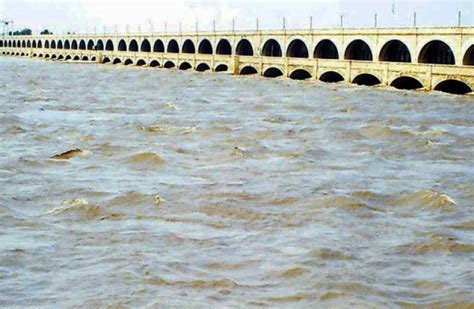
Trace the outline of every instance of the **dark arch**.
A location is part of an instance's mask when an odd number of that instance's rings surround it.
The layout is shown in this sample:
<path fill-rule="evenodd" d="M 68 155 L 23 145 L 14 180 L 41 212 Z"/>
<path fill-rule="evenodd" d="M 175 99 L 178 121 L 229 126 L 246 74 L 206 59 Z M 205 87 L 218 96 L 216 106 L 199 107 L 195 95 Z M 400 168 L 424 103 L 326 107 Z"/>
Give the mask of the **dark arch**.
<path fill-rule="evenodd" d="M 80 57 L 79 56 L 75 56 L 73 60 L 75 61 L 79 61 L 80 59 Z"/>
<path fill-rule="evenodd" d="M 12 46 L 13 47 L 15 48 L 16 46 L 16 41 L 13 41 Z"/>
<path fill-rule="evenodd" d="M 372 86 L 376 85 L 381 83 L 381 82 L 376 76 L 369 74 L 360 74 L 353 79 L 352 83 L 359 85 Z"/>
<path fill-rule="evenodd" d="M 333 83 L 335 82 L 339 82 L 344 80 L 344 77 L 340 74 L 336 72 L 332 71 L 330 71 L 322 74 L 319 79 L 323 82 Z"/>
<path fill-rule="evenodd" d="M 49 41 L 47 40 L 45 40 L 44 47 L 45 49 L 49 49 L 50 47 Z M 21 47 L 19 43 L 18 46 L 19 47 Z"/>
<path fill-rule="evenodd" d="M 40 49 L 44 48 L 42 46 L 42 41 L 40 40 L 38 40 L 38 48 Z"/>
<path fill-rule="evenodd" d="M 104 44 L 102 40 L 98 40 L 95 47 L 96 50 L 104 50 Z"/>
<path fill-rule="evenodd" d="M 53 39 L 50 44 L 50 48 L 52 49 L 56 49 L 56 43 Z"/>
<path fill-rule="evenodd" d="M 96 61 L 96 57 L 94 56 L 93 56 L 90 58 L 92 59 L 90 60 L 95 62 Z"/>
<path fill-rule="evenodd" d="M 104 57 L 102 61 L 102 63 L 105 63 L 103 64 L 108 63 L 110 62 L 110 60 L 108 57 Z"/>
<path fill-rule="evenodd" d="M 24 39 L 22 42 L 22 48 L 26 48 L 26 42 Z M 53 40 L 53 42 L 54 42 L 54 41 Z"/>
<path fill-rule="evenodd" d="M 463 65 L 474 65 L 474 45 L 471 45 L 471 46 L 466 52 L 463 59 Z"/>
<path fill-rule="evenodd" d="M 63 49 L 63 44 L 61 40 L 58 40 L 57 45 L 57 49 Z"/>
<path fill-rule="evenodd" d="M 398 89 L 409 90 L 411 90 L 423 88 L 423 85 L 416 79 L 412 77 L 407 76 L 404 76 L 396 78 L 393 82 L 389 85 Z"/>
<path fill-rule="evenodd" d="M 228 40 L 224 39 L 221 39 L 218 44 L 216 48 L 216 54 L 225 55 L 231 55 L 232 53 L 232 49 L 231 45 Z"/>
<path fill-rule="evenodd" d="M 199 64 L 196 68 L 196 71 L 201 72 L 207 71 L 211 69 L 210 68 L 209 65 L 205 63 L 203 63 Z"/>
<path fill-rule="evenodd" d="M 86 56 L 83 56 L 82 60 L 84 61 L 88 61 L 90 59 Z"/>
<path fill-rule="evenodd" d="M 303 69 L 297 69 L 290 74 L 290 78 L 296 80 L 303 80 L 308 79 L 312 77 L 310 73 L 307 71 Z"/>
<path fill-rule="evenodd" d="M 194 54 L 196 51 L 194 43 L 189 39 L 188 39 L 183 43 L 182 52 L 183 53 Z"/>
<path fill-rule="evenodd" d="M 64 44 L 64 49 L 70 49 L 70 44 L 69 40 L 66 40 Z"/>
<path fill-rule="evenodd" d="M 143 52 L 151 52 L 151 46 L 148 40 L 146 39 L 144 39 L 141 44 L 140 51 Z"/>
<path fill-rule="evenodd" d="M 87 45 L 87 49 L 90 50 L 94 50 L 94 42 L 93 40 L 89 40 Z"/>
<path fill-rule="evenodd" d="M 275 78 L 283 75 L 283 73 L 280 69 L 271 67 L 273 68 L 271 68 L 267 69 L 264 73 L 264 77 Z"/>
<path fill-rule="evenodd" d="M 224 64 L 222 64 L 218 65 L 215 69 L 215 72 L 224 72 L 228 71 L 228 66 Z"/>
<path fill-rule="evenodd" d="M 455 65 L 455 60 L 454 55 L 450 47 L 445 43 L 439 40 L 435 40 L 426 44 L 422 49 L 419 55 L 418 62 L 421 63 L 442 64 Z"/>
<path fill-rule="evenodd" d="M 163 53 L 164 51 L 164 46 L 163 42 L 159 39 L 157 39 L 154 44 L 153 48 L 153 52 L 158 52 Z"/>
<path fill-rule="evenodd" d="M 172 39 L 173 40 L 170 40 L 168 44 L 167 51 L 169 53 L 179 53 L 179 46 L 176 40 Z"/>
<path fill-rule="evenodd" d="M 4 47 L 4 42 L 2 39 L 0 42 L 0 47 Z M 2 53 L 5 54 L 5 52 Z"/>
<path fill-rule="evenodd" d="M 50 57 L 48 53 L 47 55 L 46 53 L 45 58 L 49 58 Z M 19 54 L 20 53 L 17 53 L 17 57 Z"/>
<path fill-rule="evenodd" d="M 29 39 L 27 42 L 27 48 L 31 48 L 31 42 Z"/>
<path fill-rule="evenodd" d="M 130 59 L 126 59 L 124 63 L 124 65 L 127 65 L 125 66 L 133 64 L 133 61 Z"/>
<path fill-rule="evenodd" d="M 339 54 L 336 46 L 331 40 L 325 39 L 321 41 L 320 41 L 315 48 L 313 56 L 315 57 L 313 58 L 328 59 L 339 59 Z"/>
<path fill-rule="evenodd" d="M 263 56 L 272 57 L 282 57 L 282 51 L 280 45 L 277 41 L 273 39 L 269 39 L 264 45 L 262 49 L 262 54 Z"/>
<path fill-rule="evenodd" d="M 63 55 L 59 55 L 57 59 L 59 60 L 63 60 L 64 59 Z"/>
<path fill-rule="evenodd" d="M 114 45 L 112 41 L 113 40 L 108 40 L 106 43 L 106 50 L 109 51 L 114 51 Z"/>
<path fill-rule="evenodd" d="M 246 56 L 253 56 L 253 49 L 252 45 L 249 40 L 243 39 L 237 44 L 237 49 L 236 47 L 235 52 L 237 55 Z"/>
<path fill-rule="evenodd" d="M 120 64 L 121 62 L 120 58 L 115 58 L 113 62 L 113 64 Z"/>
<path fill-rule="evenodd" d="M 201 54 L 212 54 L 213 52 L 213 50 L 212 45 L 209 40 L 205 39 L 201 41 L 198 48 L 198 53 Z"/>
<path fill-rule="evenodd" d="M 458 80 L 454 80 L 450 79 L 451 80 L 446 80 L 440 83 L 436 86 L 434 90 L 445 92 L 453 94 L 466 94 L 472 92 L 472 90 L 467 84 L 463 82 Z"/>
<path fill-rule="evenodd" d="M 350 43 L 346 49 L 345 54 L 345 59 L 350 60 L 359 60 L 372 61 L 373 59 L 372 53 L 370 48 L 368 44 L 362 40 L 355 40 Z"/>
<path fill-rule="evenodd" d="M 136 65 L 139 66 L 145 66 L 146 64 L 146 62 L 142 59 L 141 59 L 137 61 Z"/>
<path fill-rule="evenodd" d="M 130 41 L 128 50 L 132 52 L 138 52 L 139 48 L 138 50 L 138 45 L 137 41 L 133 39 L 133 40 Z"/>
<path fill-rule="evenodd" d="M 157 60 L 152 60 L 150 63 L 150 67 L 159 67 L 160 64 L 159 63 Z"/>
<path fill-rule="evenodd" d="M 192 68 L 192 67 L 188 62 L 184 62 L 180 64 L 179 69 L 182 70 L 187 70 Z"/>
<path fill-rule="evenodd" d="M 12 47 L 12 42 L 11 39 L 8 43 L 8 47 Z M 36 48 L 36 43 L 37 42 L 33 41 L 35 45 Z"/>
<path fill-rule="evenodd" d="M 411 62 L 411 55 L 409 50 L 407 46 L 402 42 L 398 40 L 391 40 L 384 45 L 381 50 L 379 57 L 379 61 L 398 62 Z"/>
<path fill-rule="evenodd" d="M 176 67 L 175 66 L 175 64 L 171 61 L 166 61 L 164 65 L 164 67 L 168 69 Z"/>
<path fill-rule="evenodd" d="M 127 46 L 125 41 L 123 39 L 119 41 L 118 47 L 118 51 L 125 51 L 127 50 Z"/>
<path fill-rule="evenodd" d="M 79 44 L 79 49 L 82 50 L 86 50 L 86 44 L 84 40 L 81 40 Z"/>
<path fill-rule="evenodd" d="M 306 45 L 303 41 L 299 39 L 294 39 L 289 45 L 287 49 L 286 55 L 287 57 L 300 58 L 308 58 L 309 56 L 308 49 Z"/>
<path fill-rule="evenodd" d="M 257 70 L 253 67 L 251 66 L 247 66 L 241 69 L 243 70 L 240 71 L 240 75 L 251 75 L 258 74 Z"/>
<path fill-rule="evenodd" d="M 73 40 L 71 44 L 71 49 L 76 50 L 78 49 L 78 44 L 76 40 Z"/>
<path fill-rule="evenodd" d="M 69 55 L 67 55 L 65 59 L 67 62 L 67 60 L 71 60 L 73 58 Z"/>

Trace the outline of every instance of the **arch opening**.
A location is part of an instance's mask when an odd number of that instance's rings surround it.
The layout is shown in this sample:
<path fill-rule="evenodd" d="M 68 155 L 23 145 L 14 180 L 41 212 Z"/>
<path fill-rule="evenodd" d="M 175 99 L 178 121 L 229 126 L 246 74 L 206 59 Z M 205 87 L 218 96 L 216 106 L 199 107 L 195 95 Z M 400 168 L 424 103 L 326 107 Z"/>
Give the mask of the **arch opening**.
<path fill-rule="evenodd" d="M 205 39 L 204 40 L 200 42 L 198 49 L 198 53 L 201 54 L 211 54 L 213 53 L 213 49 L 211 44 L 209 40 Z"/>
<path fill-rule="evenodd" d="M 368 44 L 362 40 L 355 40 L 350 43 L 346 49 L 345 54 L 345 59 L 348 60 L 357 60 L 372 61 L 373 59 L 372 52 Z"/>
<path fill-rule="evenodd" d="M 159 67 L 160 65 L 158 61 L 156 60 L 152 60 L 150 63 L 150 67 Z"/>
<path fill-rule="evenodd" d="M 126 43 L 123 39 L 119 41 L 118 47 L 118 51 L 126 51 L 127 49 Z"/>
<path fill-rule="evenodd" d="M 163 42 L 159 39 L 155 41 L 153 48 L 153 52 L 158 52 L 163 53 L 164 51 L 164 46 Z"/>
<path fill-rule="evenodd" d="M 280 45 L 277 41 L 273 39 L 269 39 L 264 45 L 262 49 L 262 55 L 268 57 L 282 57 L 282 51 Z"/>
<path fill-rule="evenodd" d="M 342 81 L 344 81 L 344 77 L 340 74 L 336 72 L 332 71 L 330 71 L 322 74 L 319 79 L 320 81 L 330 83 L 336 83 Z"/>
<path fill-rule="evenodd" d="M 139 48 L 138 50 L 138 45 L 137 41 L 133 39 L 134 40 L 131 40 L 129 44 L 129 48 L 128 50 L 132 52 L 138 52 Z"/>
<path fill-rule="evenodd" d="M 331 40 L 325 39 L 321 41 L 320 41 L 315 48 L 313 56 L 314 58 L 325 59 L 339 59 L 339 53 L 336 46 Z"/>
<path fill-rule="evenodd" d="M 146 39 L 144 39 L 141 44 L 140 51 L 143 52 L 151 52 L 151 47 L 150 42 Z"/>
<path fill-rule="evenodd" d="M 104 57 L 102 61 L 103 64 L 108 63 L 110 63 L 110 58 L 106 57 Z"/>
<path fill-rule="evenodd" d="M 451 80 L 446 80 L 438 84 L 434 89 L 435 90 L 444 92 L 452 94 L 456 94 L 461 95 L 466 94 L 472 92 L 472 90 L 467 84 L 463 82 L 458 80 L 454 80 L 450 79 Z"/>
<path fill-rule="evenodd" d="M 236 50 L 236 54 L 238 55 L 249 56 L 253 56 L 254 54 L 252 45 L 249 40 L 245 39 L 242 39 L 237 45 Z"/>
<path fill-rule="evenodd" d="M 398 40 L 391 40 L 384 45 L 381 50 L 379 57 L 379 61 L 396 62 L 411 62 L 411 55 L 409 50 L 407 46 L 402 42 Z"/>
<path fill-rule="evenodd" d="M 73 58 L 69 55 L 67 56 L 66 56 L 65 60 L 68 61 L 66 60 L 70 60 Z"/>
<path fill-rule="evenodd" d="M 167 61 L 166 63 L 165 61 L 164 67 L 168 69 L 174 68 L 175 66 L 175 64 L 171 61 Z"/>
<path fill-rule="evenodd" d="M 50 48 L 49 43 L 49 42 L 47 39 L 44 44 L 44 48 L 47 49 L 49 49 Z M 21 46 L 19 42 L 17 46 L 20 47 L 21 47 Z"/>
<path fill-rule="evenodd" d="M 179 69 L 182 70 L 188 70 L 192 68 L 191 64 L 188 63 L 188 62 L 184 62 L 180 64 Z"/>
<path fill-rule="evenodd" d="M 204 72 L 210 70 L 210 69 L 209 65 L 205 63 L 203 63 L 199 64 L 196 68 L 196 71 L 200 72 Z"/>
<path fill-rule="evenodd" d="M 179 53 L 179 47 L 177 41 L 173 39 L 174 40 L 169 41 L 167 49 L 168 54 L 169 53 Z"/>
<path fill-rule="evenodd" d="M 36 40 L 35 42 L 33 39 L 32 44 L 32 48 L 36 48 L 37 46 Z M 11 42 L 9 42 L 9 47 L 11 47 Z"/>
<path fill-rule="evenodd" d="M 91 61 L 95 61 L 94 62 L 96 61 L 96 57 L 94 55 L 91 59 Z"/>
<path fill-rule="evenodd" d="M 98 40 L 95 47 L 96 50 L 104 50 L 104 44 L 102 40 Z"/>
<path fill-rule="evenodd" d="M 251 75 L 258 74 L 257 70 L 254 67 L 250 66 L 246 66 L 240 71 L 240 75 Z"/>
<path fill-rule="evenodd" d="M 76 40 L 73 40 L 71 44 L 71 49 L 76 50 L 78 49 L 78 44 Z"/>
<path fill-rule="evenodd" d="M 63 55 L 59 55 L 57 59 L 59 60 L 63 60 L 64 59 Z M 35 55 L 34 54 L 34 56 L 35 56 Z"/>
<path fill-rule="evenodd" d="M 195 46 L 192 40 L 188 39 L 183 43 L 182 52 L 182 53 L 193 54 L 196 52 Z"/>
<path fill-rule="evenodd" d="M 466 52 L 463 59 L 463 65 L 474 65 L 474 45 L 471 45 L 471 46 Z"/>
<path fill-rule="evenodd" d="M 222 64 L 218 65 L 215 69 L 215 72 L 227 72 L 228 70 L 228 66 L 224 64 Z"/>
<path fill-rule="evenodd" d="M 274 78 L 278 77 L 283 76 L 283 72 L 280 69 L 276 68 L 268 68 L 264 73 L 264 77 L 273 78 Z"/>
<path fill-rule="evenodd" d="M 129 66 L 127 65 L 132 65 L 133 63 L 134 62 L 130 59 L 126 59 L 124 63 L 124 65 Z"/>
<path fill-rule="evenodd" d="M 86 50 L 86 44 L 84 40 L 81 40 L 79 44 L 79 49 L 82 50 Z"/>
<path fill-rule="evenodd" d="M 113 51 L 114 49 L 114 45 L 112 41 L 113 40 L 108 40 L 106 43 L 106 50 L 109 51 Z"/>
<path fill-rule="evenodd" d="M 121 62 L 120 58 L 115 58 L 113 62 L 113 64 L 120 64 Z"/>
<path fill-rule="evenodd" d="M 75 61 L 79 61 L 80 59 L 80 57 L 79 56 L 75 56 L 73 60 Z"/>
<path fill-rule="evenodd" d="M 310 73 L 307 71 L 303 69 L 297 69 L 290 74 L 290 78 L 294 80 L 304 80 L 308 79 L 312 77 Z"/>
<path fill-rule="evenodd" d="M 392 82 L 390 86 L 391 86 L 398 89 L 407 90 L 413 90 L 423 88 L 423 85 L 416 79 L 412 77 L 406 76 L 401 76 L 403 77 L 399 77 Z"/>
<path fill-rule="evenodd" d="M 29 39 L 27 42 L 27 48 L 31 48 L 31 42 Z"/>
<path fill-rule="evenodd" d="M 60 39 L 57 43 L 57 49 L 63 49 L 63 44 L 61 40 Z"/>
<path fill-rule="evenodd" d="M 375 76 L 371 74 L 361 74 L 359 75 L 353 79 L 352 83 L 359 85 L 372 86 L 376 85 L 381 83 L 381 81 Z"/>
<path fill-rule="evenodd" d="M 68 51 L 71 47 L 70 48 L 70 44 L 69 40 L 66 40 L 64 44 L 64 49 L 68 49 Z"/>
<path fill-rule="evenodd" d="M 51 49 L 56 49 L 56 42 L 53 40 L 52 39 L 50 46 Z"/>
<path fill-rule="evenodd" d="M 85 61 L 89 61 L 89 58 L 87 56 L 83 56 L 82 60 Z"/>
<path fill-rule="evenodd" d="M 142 59 L 141 59 L 137 61 L 136 65 L 139 66 L 145 66 L 146 64 L 146 62 Z"/>
<path fill-rule="evenodd" d="M 303 41 L 299 39 L 295 39 L 288 46 L 286 55 L 287 57 L 298 58 L 308 58 L 309 56 L 308 49 L 306 45 Z"/>
<path fill-rule="evenodd" d="M 454 55 L 450 47 L 445 43 L 439 40 L 435 40 L 426 44 L 422 49 L 419 55 L 418 63 L 442 64 L 455 65 L 455 60 Z"/>
<path fill-rule="evenodd" d="M 232 49 L 231 45 L 228 40 L 224 39 L 221 39 L 218 44 L 216 48 L 216 54 L 223 55 L 231 55 L 232 53 Z"/>
<path fill-rule="evenodd" d="M 94 50 L 94 42 L 93 40 L 89 40 L 87 45 L 87 49 L 90 50 Z"/>

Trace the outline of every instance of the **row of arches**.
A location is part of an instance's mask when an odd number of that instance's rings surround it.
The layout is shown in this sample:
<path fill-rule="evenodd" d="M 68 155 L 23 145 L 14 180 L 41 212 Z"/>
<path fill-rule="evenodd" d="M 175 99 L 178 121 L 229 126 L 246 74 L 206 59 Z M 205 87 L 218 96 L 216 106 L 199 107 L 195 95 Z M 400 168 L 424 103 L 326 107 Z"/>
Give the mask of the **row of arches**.
<path fill-rule="evenodd" d="M 59 40 L 17 41 L 13 40 L 1 41 L 1 47 L 12 47 L 58 49 L 99 50 L 113 51 L 148 52 L 189 53 L 231 55 L 254 56 L 254 48 L 249 40 L 243 38 L 238 42 L 234 52 L 229 40 L 223 39 L 218 41 L 215 50 L 209 40 L 205 39 L 196 44 L 190 39 L 185 40 L 181 46 L 176 39 L 172 39 L 165 45 L 161 38 L 152 43 L 147 39 L 143 39 L 140 43 L 133 38 L 128 44 L 123 38 L 115 48 L 113 40 L 104 41 L 99 39 L 96 43 L 92 40 Z M 312 53 L 312 58 L 327 59 L 338 59 L 372 61 L 376 59 L 368 44 L 361 39 L 357 39 L 348 44 L 343 53 L 339 51 L 335 43 L 328 39 L 324 39 L 317 44 Z M 455 65 L 455 57 L 451 48 L 444 41 L 434 40 L 427 43 L 421 50 L 418 56 L 418 63 L 425 63 Z M 408 47 L 399 40 L 391 40 L 383 45 L 378 56 L 379 61 L 412 63 L 413 59 Z M 299 39 L 294 39 L 288 45 L 285 56 L 296 58 L 310 58 L 310 53 L 306 43 Z M 274 39 L 268 39 L 261 48 L 261 55 L 267 57 L 283 57 L 284 53 L 279 42 Z M 474 44 L 466 52 L 462 61 L 463 65 L 474 65 Z"/>
<path fill-rule="evenodd" d="M 465 94 L 473 91 L 470 86 L 460 80 L 448 79 L 437 84 L 434 88 L 434 90 L 457 94 Z M 399 89 L 413 90 L 423 88 L 422 83 L 414 77 L 408 76 L 402 76 L 393 80 L 389 85 Z M 96 61 L 95 57 L 73 55 L 37 54 L 35 53 L 31 56 L 56 60 L 91 61 Z M 381 80 L 373 74 L 364 73 L 356 76 L 351 82 L 358 85 L 372 86 L 381 84 Z M 131 59 L 125 59 L 104 57 L 101 63 L 122 64 L 127 65 L 146 66 L 147 62 L 143 59 L 139 59 L 135 62 Z M 330 83 L 345 81 L 344 76 L 335 71 L 327 71 L 319 76 L 319 80 Z M 301 80 L 309 79 L 313 77 L 311 73 L 304 69 L 300 68 L 292 71 L 289 75 L 290 79 Z M 177 68 L 181 70 L 188 70 L 193 68 L 191 64 L 185 61 L 177 65 L 172 60 L 168 60 L 163 63 L 162 67 L 167 68 Z M 285 75 L 278 67 L 269 67 L 262 72 L 263 77 L 274 78 Z M 249 75 L 258 74 L 258 71 L 252 66 L 248 66 L 243 67 L 239 72 L 240 75 Z M 199 63 L 194 69 L 199 72 L 211 71 L 211 67 L 206 63 Z M 229 69 L 227 65 L 220 63 L 214 69 L 215 72 L 227 72 Z M 156 60 L 150 60 L 147 66 L 154 67 L 161 67 L 160 63 Z M 4 55 L 29 56 L 25 53 L 12 53 L 3 51 Z"/>

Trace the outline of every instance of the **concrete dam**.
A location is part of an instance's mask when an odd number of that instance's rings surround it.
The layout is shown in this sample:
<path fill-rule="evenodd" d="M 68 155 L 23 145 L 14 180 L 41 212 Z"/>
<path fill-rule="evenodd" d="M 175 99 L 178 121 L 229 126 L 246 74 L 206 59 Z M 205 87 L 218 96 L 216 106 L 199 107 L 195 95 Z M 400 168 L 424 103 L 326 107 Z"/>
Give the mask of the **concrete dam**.
<path fill-rule="evenodd" d="M 6 36 L 0 40 L 0 54 L 7 56 L 19 56 L 64 61 L 87 61 L 115 65 L 131 65 L 188 70 L 223 72 L 239 75 L 257 74 L 268 78 L 283 77 L 300 80 L 312 79 L 327 82 L 345 82 L 370 86 L 378 85 L 394 87 L 400 89 L 413 89 L 434 90 L 457 94 L 473 93 L 474 87 L 474 27 L 424 27 L 420 28 L 389 28 L 285 30 L 185 32 L 169 33 L 124 33 Z"/>

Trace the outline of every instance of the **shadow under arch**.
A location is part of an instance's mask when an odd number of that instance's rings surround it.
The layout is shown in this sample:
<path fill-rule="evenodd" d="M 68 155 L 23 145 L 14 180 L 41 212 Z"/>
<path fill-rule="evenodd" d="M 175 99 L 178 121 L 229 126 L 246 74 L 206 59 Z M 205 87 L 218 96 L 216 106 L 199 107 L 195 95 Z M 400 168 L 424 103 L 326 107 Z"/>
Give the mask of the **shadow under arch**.
<path fill-rule="evenodd" d="M 381 82 L 377 77 L 371 74 L 365 73 L 357 76 L 353 79 L 352 83 L 359 85 L 372 86 L 380 84 Z"/>
<path fill-rule="evenodd" d="M 268 57 L 282 57 L 282 50 L 280 45 L 277 41 L 273 39 L 270 39 L 266 41 L 262 49 L 262 55 Z"/>
<path fill-rule="evenodd" d="M 423 86 L 421 82 L 414 78 L 409 76 L 401 76 L 392 81 L 393 82 L 389 85 L 391 86 L 398 89 L 407 90 L 413 90 L 423 88 Z"/>
<path fill-rule="evenodd" d="M 274 67 L 270 67 L 272 68 L 269 68 L 265 71 L 263 76 L 269 78 L 274 78 L 278 77 L 283 76 L 283 72 L 279 69 Z"/>
<path fill-rule="evenodd" d="M 228 70 L 228 66 L 224 64 L 222 64 L 218 65 L 215 69 L 215 72 L 227 72 Z"/>
<path fill-rule="evenodd" d="M 320 81 L 328 83 L 335 83 L 339 82 L 344 81 L 344 77 L 339 73 L 334 71 L 329 71 L 324 73 L 319 77 L 319 79 Z"/>
<path fill-rule="evenodd" d="M 192 68 L 191 64 L 187 62 L 184 62 L 179 65 L 179 70 L 188 70 Z"/>
<path fill-rule="evenodd" d="M 358 39 L 353 41 L 347 46 L 344 57 L 347 60 L 355 60 L 372 61 L 373 57 L 372 52 L 369 46 L 365 41 Z"/>
<path fill-rule="evenodd" d="M 291 41 L 291 42 L 288 46 L 286 54 L 287 57 L 298 58 L 308 58 L 309 56 L 308 47 L 307 49 L 306 43 L 299 39 L 295 39 Z"/>
<path fill-rule="evenodd" d="M 303 80 L 310 79 L 312 76 L 309 72 L 303 69 L 296 69 L 290 74 L 290 78 L 294 80 Z"/>
<path fill-rule="evenodd" d="M 396 62 L 406 62 L 408 63 L 412 61 L 410 52 L 408 48 L 404 43 L 399 40 L 391 40 L 385 43 L 380 52 L 379 57 L 379 61 Z"/>
<path fill-rule="evenodd" d="M 237 55 L 248 56 L 253 56 L 254 54 L 253 47 L 249 40 L 245 39 L 241 39 L 237 45 L 236 49 L 236 53 Z"/>
<path fill-rule="evenodd" d="M 473 91 L 469 85 L 462 81 L 451 79 L 440 82 L 434 89 L 434 90 L 448 93 L 461 95 L 469 93 Z"/>
<path fill-rule="evenodd" d="M 209 65 L 205 63 L 203 63 L 199 64 L 196 68 L 196 71 L 201 72 L 209 71 L 211 69 Z"/>
<path fill-rule="evenodd" d="M 246 66 L 242 68 L 239 74 L 242 75 L 251 75 L 258 74 L 258 72 L 254 67 L 250 66 Z"/>
<path fill-rule="evenodd" d="M 449 46 L 442 41 L 438 40 L 433 40 L 424 45 L 424 46 L 420 52 L 418 59 L 418 63 L 440 64 L 455 65 L 455 58 L 453 52 Z"/>

